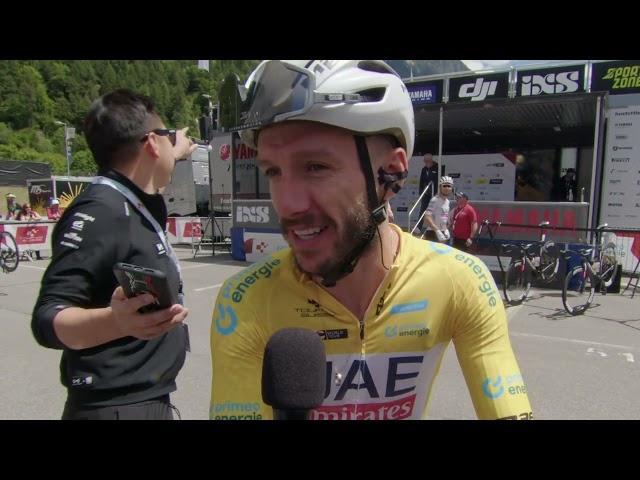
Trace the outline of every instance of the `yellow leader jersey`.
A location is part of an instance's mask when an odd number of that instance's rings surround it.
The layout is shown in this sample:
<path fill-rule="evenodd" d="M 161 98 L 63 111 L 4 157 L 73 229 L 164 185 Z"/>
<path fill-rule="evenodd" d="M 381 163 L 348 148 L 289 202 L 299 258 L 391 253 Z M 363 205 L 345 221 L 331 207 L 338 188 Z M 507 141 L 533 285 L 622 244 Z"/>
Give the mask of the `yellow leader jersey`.
<path fill-rule="evenodd" d="M 212 368 L 211 419 L 272 419 L 272 408 L 262 402 L 261 379 L 263 353 L 269 337 L 280 329 L 288 327 L 307 328 L 317 332 L 324 342 L 327 354 L 325 398 L 321 406 L 312 411 L 312 419 L 421 419 L 426 416 L 432 387 L 448 344 L 452 340 L 478 417 L 482 419 L 530 419 L 532 415 L 526 389 L 509 340 L 506 315 L 497 287 L 484 263 L 475 257 L 445 245 L 418 239 L 392 225 L 400 235 L 399 251 L 391 268 L 375 294 L 362 322 L 329 293 L 297 269 L 291 249 L 285 249 L 229 278 L 219 292 L 212 319 L 211 338 Z"/>

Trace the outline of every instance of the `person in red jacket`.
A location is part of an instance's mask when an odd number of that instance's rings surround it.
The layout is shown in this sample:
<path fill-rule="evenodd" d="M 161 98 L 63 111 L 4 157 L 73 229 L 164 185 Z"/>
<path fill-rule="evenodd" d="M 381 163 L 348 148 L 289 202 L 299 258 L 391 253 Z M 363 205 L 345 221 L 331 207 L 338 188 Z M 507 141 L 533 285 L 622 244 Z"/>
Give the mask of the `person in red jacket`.
<path fill-rule="evenodd" d="M 472 244 L 478 229 L 478 218 L 477 213 L 469 202 L 467 194 L 462 192 L 456 192 L 457 204 L 450 221 L 452 225 L 453 239 L 453 247 L 463 251 L 468 251 Z"/>

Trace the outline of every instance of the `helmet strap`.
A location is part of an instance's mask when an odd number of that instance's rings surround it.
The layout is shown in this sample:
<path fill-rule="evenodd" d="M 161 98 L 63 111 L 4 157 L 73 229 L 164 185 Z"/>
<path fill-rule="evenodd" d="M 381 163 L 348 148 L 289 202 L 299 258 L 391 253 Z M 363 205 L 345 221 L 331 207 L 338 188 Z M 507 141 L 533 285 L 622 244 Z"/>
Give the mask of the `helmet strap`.
<path fill-rule="evenodd" d="M 336 285 L 337 281 L 352 273 L 360 257 L 374 237 L 378 226 L 387 218 L 385 203 L 379 200 L 376 192 L 373 169 L 366 143 L 365 137 L 360 135 L 354 135 L 360 166 L 365 178 L 369 208 L 371 212 L 372 225 L 366 232 L 361 241 L 348 253 L 343 262 L 322 278 L 322 285 L 328 287 L 332 287 Z"/>

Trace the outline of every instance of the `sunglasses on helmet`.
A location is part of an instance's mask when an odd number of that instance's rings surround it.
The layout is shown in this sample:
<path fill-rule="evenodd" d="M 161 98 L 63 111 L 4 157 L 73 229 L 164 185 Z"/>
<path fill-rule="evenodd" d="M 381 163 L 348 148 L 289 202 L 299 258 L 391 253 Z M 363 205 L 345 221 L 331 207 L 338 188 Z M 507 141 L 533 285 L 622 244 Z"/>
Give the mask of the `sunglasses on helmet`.
<path fill-rule="evenodd" d="M 306 113 L 316 103 L 356 103 L 362 100 L 359 94 L 331 93 L 316 93 L 316 76 L 312 71 L 275 60 L 271 60 L 263 63 L 253 74 L 247 88 L 243 86 L 236 75 L 232 74 L 226 77 L 220 91 L 220 126 L 227 131 L 235 131 L 263 126 Z"/>

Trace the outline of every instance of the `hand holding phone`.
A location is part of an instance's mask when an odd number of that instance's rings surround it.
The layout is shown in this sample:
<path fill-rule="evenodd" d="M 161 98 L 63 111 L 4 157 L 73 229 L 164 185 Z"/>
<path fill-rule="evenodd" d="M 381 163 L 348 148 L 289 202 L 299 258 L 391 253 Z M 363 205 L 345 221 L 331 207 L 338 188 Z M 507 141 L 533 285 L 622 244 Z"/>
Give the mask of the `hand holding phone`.
<path fill-rule="evenodd" d="M 149 305 L 154 298 L 151 294 L 145 294 L 130 298 L 126 297 L 124 289 L 120 286 L 115 289 L 110 302 L 114 325 L 120 333 L 119 337 L 133 337 L 142 340 L 150 340 L 159 336 L 180 325 L 186 327 L 185 320 L 189 313 L 188 309 L 178 304 L 162 310 L 141 314 L 139 313 L 140 307 Z M 187 336 L 187 348 L 188 346 L 188 334 Z"/>
<path fill-rule="evenodd" d="M 137 311 L 144 313 L 164 309 L 170 307 L 178 302 L 177 297 L 169 286 L 166 274 L 161 271 L 130 264 L 122 263 L 117 263 L 113 268 L 114 274 L 119 283 L 122 287 L 126 296 L 130 298 L 147 293 L 152 295 L 155 299 L 154 303 L 142 307 Z"/>

